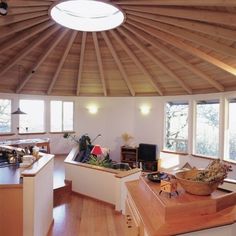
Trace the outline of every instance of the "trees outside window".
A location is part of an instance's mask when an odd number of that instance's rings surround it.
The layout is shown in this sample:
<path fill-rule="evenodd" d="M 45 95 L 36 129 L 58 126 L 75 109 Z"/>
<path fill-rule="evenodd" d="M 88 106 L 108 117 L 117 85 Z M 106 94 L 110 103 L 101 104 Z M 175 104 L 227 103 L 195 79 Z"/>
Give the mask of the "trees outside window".
<path fill-rule="evenodd" d="M 0 133 L 7 133 L 11 132 L 11 100 L 7 99 L 0 99 Z"/>
<path fill-rule="evenodd" d="M 206 101 L 198 101 L 196 105 L 196 125 L 195 148 L 195 154 L 200 155 L 206 156 L 213 157 L 217 158 L 219 155 L 219 100 L 210 100 Z"/>
<path fill-rule="evenodd" d="M 165 113 L 165 150 L 167 150 L 175 152 L 187 152 L 188 146 L 188 112 L 189 106 L 187 102 L 168 102 L 167 104 L 166 102 Z"/>
<path fill-rule="evenodd" d="M 74 103 L 70 101 L 51 101 L 50 106 L 50 128 L 51 132 L 64 132 L 73 131 L 74 109 Z"/>
<path fill-rule="evenodd" d="M 45 132 L 45 126 L 44 122 L 45 118 L 44 113 L 44 101 L 42 100 L 23 100 L 23 99 L 19 101 L 20 107 L 20 109 L 26 113 L 27 114 L 21 115 L 19 117 L 19 133 L 40 133 Z"/>

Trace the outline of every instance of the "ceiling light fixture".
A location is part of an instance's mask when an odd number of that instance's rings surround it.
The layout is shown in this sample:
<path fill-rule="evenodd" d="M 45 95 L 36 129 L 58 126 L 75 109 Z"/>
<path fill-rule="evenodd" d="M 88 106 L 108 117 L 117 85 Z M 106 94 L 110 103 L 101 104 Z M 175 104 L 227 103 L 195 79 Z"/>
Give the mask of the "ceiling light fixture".
<path fill-rule="evenodd" d="M 8 11 L 7 12 L 8 6 L 9 5 L 5 2 L 1 1 L 0 4 L 0 15 L 7 15 Z"/>
<path fill-rule="evenodd" d="M 80 31 L 93 32 L 103 31 L 115 28 L 119 26 L 124 22 L 125 18 L 125 14 L 116 6 L 110 3 L 105 2 L 101 1 L 87 0 L 69 0 L 53 4 L 49 11 L 50 16 L 51 15 L 52 19 L 61 25 L 66 27 L 72 29 Z"/>

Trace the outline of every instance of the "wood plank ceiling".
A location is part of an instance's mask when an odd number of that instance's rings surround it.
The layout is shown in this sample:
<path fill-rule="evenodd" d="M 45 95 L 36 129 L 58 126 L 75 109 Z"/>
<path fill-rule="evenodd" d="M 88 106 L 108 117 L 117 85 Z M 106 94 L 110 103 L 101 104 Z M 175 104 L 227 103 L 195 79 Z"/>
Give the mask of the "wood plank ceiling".
<path fill-rule="evenodd" d="M 48 10 L 55 0 L 8 0 L 9 11 L 7 16 L 0 16 L 0 92 L 32 94 L 80 96 L 157 96 L 206 93 L 229 91 L 236 90 L 236 0 L 119 0 L 109 1 L 120 7 L 126 15 L 126 21 L 119 27 L 112 30 L 100 32 L 83 32 L 70 30 L 59 25 L 50 18 Z"/>

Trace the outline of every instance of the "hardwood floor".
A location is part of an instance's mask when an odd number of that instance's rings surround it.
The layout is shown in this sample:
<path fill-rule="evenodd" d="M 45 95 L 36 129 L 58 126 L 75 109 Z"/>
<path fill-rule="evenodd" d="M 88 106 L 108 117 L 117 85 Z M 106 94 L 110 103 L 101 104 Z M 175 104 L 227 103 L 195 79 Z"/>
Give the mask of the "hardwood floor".
<path fill-rule="evenodd" d="M 53 211 L 54 223 L 51 228 L 48 236 L 124 236 L 125 217 L 119 213 L 115 211 L 113 206 L 78 194 L 73 193 L 71 194 L 61 194 L 60 198 L 57 201 L 57 206 L 55 206 Z M 54 181 L 55 186 L 60 182 L 59 179 L 63 179 L 65 177 L 60 177 L 64 174 L 62 166 L 63 161 L 63 157 L 55 157 L 55 168 L 54 177 L 58 180 Z M 60 172 L 63 174 L 60 176 Z"/>
<path fill-rule="evenodd" d="M 57 188 L 61 187 L 65 185 L 64 181 L 65 177 L 64 162 L 64 161 L 66 157 L 66 155 L 56 155 L 54 159 L 54 189 Z"/>

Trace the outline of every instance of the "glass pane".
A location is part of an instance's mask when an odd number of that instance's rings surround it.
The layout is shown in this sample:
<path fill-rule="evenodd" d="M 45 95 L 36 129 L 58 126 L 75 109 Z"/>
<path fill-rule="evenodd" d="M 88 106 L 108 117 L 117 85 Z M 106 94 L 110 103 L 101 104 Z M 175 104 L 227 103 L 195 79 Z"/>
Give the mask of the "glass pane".
<path fill-rule="evenodd" d="M 229 105 L 229 159 L 234 160 L 236 161 L 236 124 L 235 120 L 236 116 L 236 102 L 230 102 Z"/>
<path fill-rule="evenodd" d="M 20 109 L 26 113 L 28 114 L 24 115 L 20 115 L 19 118 L 19 132 L 22 133 L 28 133 L 26 132 L 32 133 L 43 132 L 45 131 L 44 126 L 44 101 L 40 100 L 20 100 Z"/>
<path fill-rule="evenodd" d="M 197 104 L 196 130 L 196 154 L 207 156 L 216 157 L 218 157 L 219 149 L 219 101 L 213 101 L 215 102 L 210 101 L 206 101 Z"/>
<path fill-rule="evenodd" d="M 64 102 L 63 105 L 63 131 L 73 131 L 73 102 Z"/>
<path fill-rule="evenodd" d="M 166 118 L 166 122 L 165 149 L 172 151 L 181 152 L 187 152 L 188 144 L 188 106 L 190 106 L 186 103 L 172 103 L 170 102 L 166 104 L 166 115 L 165 113 Z"/>
<path fill-rule="evenodd" d="M 50 123 L 51 127 L 51 132 L 62 132 L 62 102 L 60 101 L 51 101 L 51 114 L 50 112 L 51 119 Z"/>
<path fill-rule="evenodd" d="M 4 133 L 11 132 L 11 100 L 5 99 L 0 99 L 0 133 Z"/>

